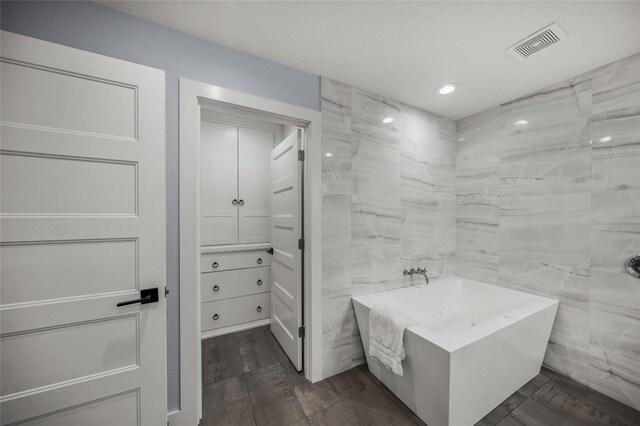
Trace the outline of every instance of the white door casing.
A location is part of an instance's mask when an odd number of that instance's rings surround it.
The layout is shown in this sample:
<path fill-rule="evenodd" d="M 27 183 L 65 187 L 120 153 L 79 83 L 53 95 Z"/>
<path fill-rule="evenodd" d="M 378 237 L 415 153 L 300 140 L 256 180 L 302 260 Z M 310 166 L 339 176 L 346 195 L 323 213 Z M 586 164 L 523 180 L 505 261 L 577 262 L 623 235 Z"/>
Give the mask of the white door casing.
<path fill-rule="evenodd" d="M 270 236 L 270 178 L 270 153 L 273 147 L 274 137 L 273 132 L 256 129 L 252 129 L 240 127 L 238 131 L 238 165 L 239 171 L 238 175 L 239 219 L 239 243 L 254 243 L 269 242 Z"/>
<path fill-rule="evenodd" d="M 302 339 L 297 332 L 302 323 L 302 252 L 299 241 L 302 237 L 302 190 L 301 179 L 303 162 L 299 160 L 298 153 L 303 144 L 303 129 L 299 128 L 294 131 L 271 151 L 271 239 L 273 250 L 271 300 L 271 330 L 274 335 L 298 371 L 302 371 Z"/>
<path fill-rule="evenodd" d="M 164 73 L 159 70 L 2 31 L 1 97 L 1 218 L 0 352 L 1 357 L 0 414 L 1 424 L 59 425 L 166 425 L 166 367 L 165 254 Z M 140 289 L 159 288 L 159 302 L 116 307 L 117 303 L 140 297 Z"/>
<path fill-rule="evenodd" d="M 200 187 L 201 219 L 200 228 L 202 245 L 238 244 L 238 207 L 237 203 L 238 193 L 238 127 L 202 120 L 201 124 L 200 137 Z"/>

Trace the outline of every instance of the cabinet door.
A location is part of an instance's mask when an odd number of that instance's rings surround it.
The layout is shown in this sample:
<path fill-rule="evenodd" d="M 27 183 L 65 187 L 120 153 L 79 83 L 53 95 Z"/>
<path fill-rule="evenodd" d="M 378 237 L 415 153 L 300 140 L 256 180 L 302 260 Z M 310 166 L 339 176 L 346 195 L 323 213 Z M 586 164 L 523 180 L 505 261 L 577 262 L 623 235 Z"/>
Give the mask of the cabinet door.
<path fill-rule="evenodd" d="M 243 128 L 239 128 L 238 148 L 239 152 L 239 190 L 238 195 L 240 200 L 239 213 L 239 243 L 245 243 L 270 242 L 270 153 L 273 147 L 274 137 L 272 132 Z"/>
<path fill-rule="evenodd" d="M 233 244 L 238 243 L 238 209 L 234 202 L 238 197 L 237 191 L 238 167 L 238 154 L 237 131 L 236 127 L 206 121 L 201 122 L 200 145 L 200 208 L 201 216 L 200 227 L 201 245 L 210 245 Z"/>

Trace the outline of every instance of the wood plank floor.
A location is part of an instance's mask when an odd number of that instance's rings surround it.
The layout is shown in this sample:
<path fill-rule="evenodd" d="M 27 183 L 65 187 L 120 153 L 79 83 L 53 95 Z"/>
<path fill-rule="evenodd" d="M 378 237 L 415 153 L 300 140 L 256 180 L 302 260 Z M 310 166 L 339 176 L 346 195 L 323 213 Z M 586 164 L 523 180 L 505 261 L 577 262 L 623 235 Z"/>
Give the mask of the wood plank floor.
<path fill-rule="evenodd" d="M 314 384 L 307 381 L 301 373 L 297 373 L 267 326 L 205 340 L 202 346 L 203 374 L 203 418 L 201 426 L 272 425 L 328 425 L 332 426 L 361 425 L 425 425 L 422 421 L 412 412 L 362 365 Z M 540 374 L 508 398 L 480 421 L 477 426 L 554 426 L 615 425 L 640 426 L 640 412 L 618 402 L 570 379 L 544 368 Z"/>

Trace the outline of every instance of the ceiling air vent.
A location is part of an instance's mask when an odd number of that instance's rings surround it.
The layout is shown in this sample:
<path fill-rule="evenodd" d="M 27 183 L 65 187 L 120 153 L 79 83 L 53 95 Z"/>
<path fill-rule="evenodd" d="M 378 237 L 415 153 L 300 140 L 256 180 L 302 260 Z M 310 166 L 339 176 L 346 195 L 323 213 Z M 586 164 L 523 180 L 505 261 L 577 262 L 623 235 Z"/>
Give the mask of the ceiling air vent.
<path fill-rule="evenodd" d="M 523 60 L 536 53 L 567 38 L 567 34 L 555 23 L 552 24 L 519 41 L 507 49 L 507 53 L 519 60 Z"/>

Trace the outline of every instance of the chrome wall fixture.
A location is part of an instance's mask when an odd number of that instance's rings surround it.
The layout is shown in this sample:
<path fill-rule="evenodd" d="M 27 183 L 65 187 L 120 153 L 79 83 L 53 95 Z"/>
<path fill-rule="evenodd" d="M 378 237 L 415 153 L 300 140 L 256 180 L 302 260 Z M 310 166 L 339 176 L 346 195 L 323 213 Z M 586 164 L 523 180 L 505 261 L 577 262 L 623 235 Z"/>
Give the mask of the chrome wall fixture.
<path fill-rule="evenodd" d="M 425 279 L 427 284 L 429 284 L 429 279 L 427 275 L 427 271 L 426 268 L 411 268 L 410 270 L 406 270 L 406 268 L 403 272 L 403 275 L 407 276 L 407 275 L 412 277 L 414 274 L 423 275 Z"/>
<path fill-rule="evenodd" d="M 625 263 L 626 268 L 629 273 L 633 276 L 640 279 L 640 255 L 636 255 L 628 259 Z"/>

